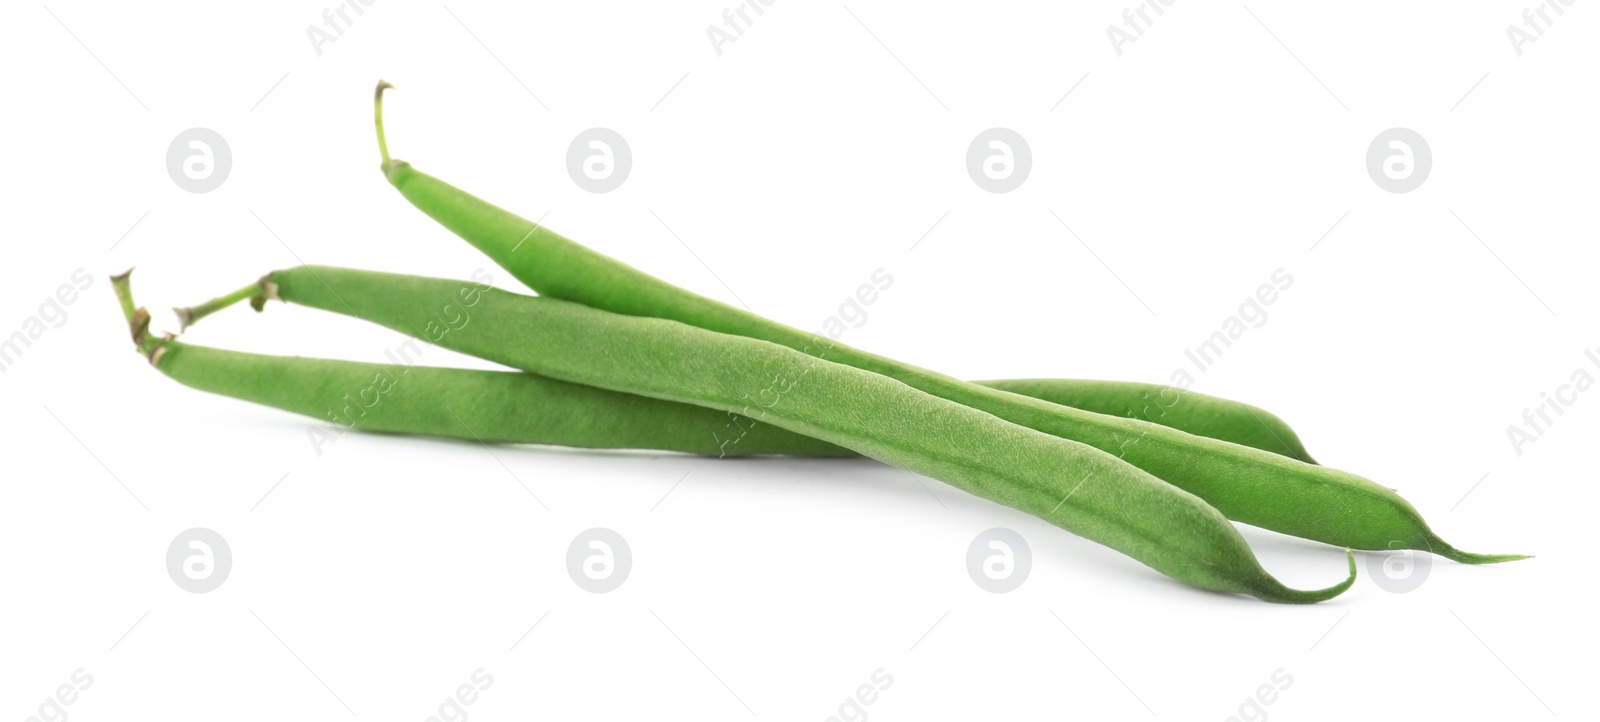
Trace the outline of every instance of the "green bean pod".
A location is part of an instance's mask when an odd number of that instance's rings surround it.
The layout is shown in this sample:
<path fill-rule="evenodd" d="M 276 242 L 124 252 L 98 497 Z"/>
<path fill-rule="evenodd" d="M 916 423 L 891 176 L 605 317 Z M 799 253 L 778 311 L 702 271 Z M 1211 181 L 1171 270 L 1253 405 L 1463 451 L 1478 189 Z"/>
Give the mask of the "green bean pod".
<path fill-rule="evenodd" d="M 752 434 L 756 422 L 733 414 L 719 414 L 696 407 L 636 397 L 521 373 L 485 372 L 401 364 L 391 366 L 282 357 L 258 357 L 253 373 L 280 373 L 297 385 L 311 383 L 323 374 L 374 379 L 412 369 L 439 381 L 423 385 L 450 389 L 449 395 L 435 394 L 405 412 L 376 411 L 372 420 L 365 414 L 344 414 L 351 428 L 446 436 L 461 431 L 449 424 L 426 424 L 428 404 L 439 408 L 455 398 L 494 394 L 498 408 L 508 414 L 523 408 L 538 418 L 499 441 L 601 448 L 641 448 L 723 456 L 770 454 L 805 456 L 854 455 L 848 450 L 765 424 Z M 974 382 L 1089 411 L 1140 418 L 1184 431 L 1291 456 L 1305 453 L 1292 429 L 1274 415 L 1248 404 L 1188 392 L 1178 406 L 1176 390 L 1155 384 L 1075 379 L 1015 379 Z M 245 300 L 262 296 L 259 282 L 193 307 L 175 309 L 185 328 L 201 318 Z M 263 394 L 242 398 L 318 417 L 319 413 L 284 404 L 295 400 L 293 393 L 280 399 L 270 385 Z M 590 416 L 601 416 L 606 422 L 574 429 L 572 423 L 543 424 L 548 419 L 586 420 Z M 319 411 L 338 422 L 340 415 L 330 408 Z M 411 394 L 428 394 L 425 388 Z"/>
<path fill-rule="evenodd" d="M 495 206 L 389 156 L 383 132 L 380 83 L 375 111 L 385 177 L 411 204 L 476 247 L 541 296 L 571 301 L 618 314 L 669 319 L 717 332 L 767 341 L 891 378 L 938 397 L 989 413 L 1020 426 L 1094 446 L 1206 500 L 1229 518 L 1279 532 L 1345 547 L 1370 550 L 1412 549 L 1429 551 L 1463 563 L 1488 563 L 1527 558 L 1517 554 L 1487 555 L 1457 550 L 1431 530 L 1414 507 L 1389 488 L 1350 473 L 1306 463 L 1253 448 L 1189 434 L 1146 421 L 1093 413 L 967 382 L 839 344 L 682 289 L 572 241 L 547 228 Z"/>
<path fill-rule="evenodd" d="M 1312 464 L 1317 463 L 1306 450 L 1296 432 L 1280 418 L 1264 409 L 1246 403 L 1158 384 L 1118 381 L 1049 378 L 1045 379 L 1010 379 L 975 381 L 976 384 L 1094 413 L 1138 419 L 1187 433 L 1250 447 Z"/>
<path fill-rule="evenodd" d="M 1354 579 L 1354 557 L 1349 558 L 1350 577 L 1326 590 L 1291 590 L 1265 571 L 1229 521 L 1204 501 L 1104 452 L 999 420 L 981 411 L 918 391 L 886 377 L 759 340 L 716 333 L 671 321 L 620 315 L 554 299 L 520 296 L 478 284 L 326 267 L 302 267 L 271 273 L 262 283 L 272 297 L 378 323 L 444 347 L 559 380 L 731 412 L 776 425 L 945 482 L 973 494 L 1031 513 L 1057 526 L 1115 549 L 1169 576 L 1206 589 L 1247 594 L 1273 602 L 1308 603 L 1328 599 L 1347 589 Z"/>
<path fill-rule="evenodd" d="M 156 367 L 177 382 L 199 390 L 221 394 L 322 420 L 326 425 L 310 431 L 317 446 L 347 430 L 432 436 L 497 443 L 535 444 L 597 449 L 644 449 L 723 457 L 782 455 L 809 457 L 849 457 L 857 454 L 845 448 L 732 413 L 560 381 L 525 372 L 494 371 L 255 354 L 168 341 Z M 1032 392 L 1056 395 L 1077 385 L 1037 380 Z"/>
<path fill-rule="evenodd" d="M 325 359 L 254 354 L 167 341 L 156 361 L 157 370 L 187 386 L 302 414 L 325 422 L 307 431 L 317 449 L 349 430 L 434 436 L 495 443 L 524 443 L 602 449 L 652 449 L 716 456 L 787 454 L 818 457 L 855 456 L 842 447 L 718 410 L 564 382 L 529 373 L 367 363 Z"/>

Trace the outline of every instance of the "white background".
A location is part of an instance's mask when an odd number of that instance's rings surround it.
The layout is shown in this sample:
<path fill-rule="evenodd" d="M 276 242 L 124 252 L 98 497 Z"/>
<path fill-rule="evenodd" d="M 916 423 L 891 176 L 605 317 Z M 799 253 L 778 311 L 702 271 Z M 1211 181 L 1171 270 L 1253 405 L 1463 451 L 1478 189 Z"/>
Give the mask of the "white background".
<path fill-rule="evenodd" d="M 1582 394 L 1538 441 L 1515 453 L 1505 431 L 1573 374 L 1600 343 L 1595 304 L 1596 45 L 1593 7 L 1576 3 L 1518 57 L 1505 27 L 1522 26 L 1523 3 L 1174 4 L 1118 56 L 1105 31 L 1122 23 L 1123 2 L 969 4 L 777 2 L 718 57 L 706 35 L 726 3 L 415 4 L 380 0 L 316 53 L 305 28 L 322 25 L 323 3 L 11 3 L 0 15 L 8 259 L 0 269 L 0 335 L 16 332 L 79 267 L 95 282 L 4 374 L 0 717 L 25 720 L 81 667 L 94 679 L 66 711 L 71 719 L 426 719 L 481 667 L 495 680 L 466 711 L 474 719 L 674 717 L 826 720 L 880 667 L 895 680 L 865 711 L 871 719 L 1530 719 L 1592 715 L 1593 616 L 1578 611 L 1591 586 L 1599 393 Z M 1434 558 L 1419 589 L 1396 595 L 1375 584 L 1367 555 L 1352 591 L 1321 606 L 1289 607 L 1197 591 L 1031 517 L 870 461 L 710 460 L 671 455 L 586 453 L 350 434 L 315 455 L 301 417 L 193 391 L 165 379 L 134 355 L 105 277 L 136 264 L 135 293 L 152 310 L 193 303 L 300 261 L 464 278 L 490 263 L 406 204 L 379 176 L 368 101 L 377 78 L 390 79 L 389 139 L 397 157 L 660 277 L 799 327 L 816 329 L 879 267 L 896 280 L 843 341 L 963 377 L 1054 376 L 1162 381 L 1278 267 L 1296 281 L 1193 388 L 1262 405 L 1292 422 L 1318 459 L 1400 489 L 1448 540 L 1471 551 L 1537 553 L 1533 561 L 1473 568 Z M 186 340 L 225 348 L 374 360 L 401 338 L 346 319 L 278 305 L 262 316 L 234 309 L 190 331 Z M 563 566 L 568 542 L 591 526 L 617 530 L 633 549 L 633 575 L 608 595 L 578 590 Z M 967 544 L 992 526 L 1018 530 L 1033 549 L 1033 573 L 1015 593 L 989 594 L 966 577 Z M 599 125 L 627 138 L 635 167 L 618 191 L 591 195 L 568 178 L 563 156 L 576 133 Z M 189 527 L 216 529 L 233 549 L 232 576 L 206 595 L 179 590 L 163 568 L 167 544 Z M 1032 147 L 1033 173 L 1014 193 L 985 193 L 965 172 L 965 149 L 980 130 L 1015 129 Z M 1419 131 L 1434 154 L 1430 177 L 1406 195 L 1381 190 L 1364 168 L 1367 144 L 1391 126 Z M 234 155 L 230 177 L 210 194 L 184 192 L 166 173 L 167 144 L 192 126 L 218 131 Z M 1265 566 L 1292 585 L 1324 587 L 1344 574 L 1341 551 L 1245 528 Z M 1294 680 L 1266 706 L 1240 708 L 1280 669 Z M 429 364 L 485 365 L 432 349 Z"/>

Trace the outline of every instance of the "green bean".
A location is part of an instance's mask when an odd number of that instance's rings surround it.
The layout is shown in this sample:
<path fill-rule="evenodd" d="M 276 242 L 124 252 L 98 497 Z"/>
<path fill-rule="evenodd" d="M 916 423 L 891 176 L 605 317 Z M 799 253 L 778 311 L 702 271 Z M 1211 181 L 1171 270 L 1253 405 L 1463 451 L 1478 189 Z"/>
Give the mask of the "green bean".
<path fill-rule="evenodd" d="M 319 446 L 329 435 L 351 430 L 433 436 L 499 443 L 535 444 L 600 449 L 646 449 L 714 456 L 786 455 L 812 457 L 855 456 L 844 448 L 731 413 L 559 381 L 526 372 L 487 371 L 430 366 L 384 364 L 246 353 L 171 341 L 166 346 L 157 369 L 186 386 L 297 413 L 327 422 L 332 430 L 318 430 L 311 440 Z M 490 429 L 494 436 L 476 436 L 476 429 Z M 1045 383 L 1041 393 L 1054 393 L 1056 385 Z M 253 380 L 243 385 L 235 377 Z"/>
<path fill-rule="evenodd" d="M 247 354 L 207 348 L 205 354 L 228 355 L 239 372 L 273 381 L 231 395 L 247 400 L 365 430 L 473 439 L 453 419 L 435 418 L 437 410 L 456 398 L 481 398 L 493 406 L 490 417 L 507 418 L 507 436 L 489 441 L 613 449 L 651 449 L 720 456 L 781 455 L 830 457 L 855 455 L 845 449 L 736 415 L 557 381 L 524 372 L 493 372 L 403 364 L 391 365 Z M 974 382 L 980 384 L 1094 412 L 1142 418 L 1180 430 L 1286 454 L 1304 453 L 1293 430 L 1272 414 L 1247 404 L 1188 392 L 1182 405 L 1173 403 L 1170 388 L 1154 384 L 1072 379 L 1012 379 Z M 298 406 L 299 394 L 281 394 L 278 382 L 292 387 L 313 386 L 331 391 L 322 398 L 336 398 L 353 388 L 388 385 L 385 379 L 409 377 L 413 374 L 431 379 L 422 391 L 410 390 L 404 403 L 388 403 L 380 409 L 356 408 L 357 414 L 338 413 L 349 405 Z M 197 306 L 175 309 L 185 328 L 204 317 L 241 301 L 259 299 L 259 282 Z M 217 391 L 216 386 L 197 377 L 173 375 L 181 383 L 207 391 Z M 442 393 L 427 392 L 434 387 L 447 390 Z"/>
<path fill-rule="evenodd" d="M 1294 431 L 1278 417 L 1260 408 L 1230 400 L 1148 383 L 1071 379 L 1007 379 L 975 383 L 1097 413 L 1138 418 L 1182 431 L 1258 448 L 1294 458 L 1311 461 Z M 619 404 L 607 396 L 582 400 L 582 387 L 564 388 L 558 396 L 540 390 L 508 391 L 508 409 L 521 405 L 544 416 L 565 416 L 587 405 L 614 415 L 615 435 L 577 436 L 586 444 L 541 440 L 560 436 L 557 429 L 530 430 L 525 436 L 505 441 L 613 448 L 643 448 L 734 456 L 765 454 L 835 456 L 848 451 L 779 429 L 764 425 L 757 445 L 747 429 L 754 421 L 716 414 L 702 420 L 699 413 L 679 409 L 663 410 Z M 192 307 L 174 309 L 185 328 L 202 318 L 244 300 L 258 298 L 260 284 L 252 284 L 229 294 Z M 712 437 L 743 440 L 741 445 L 707 448 L 705 439 Z M 453 376 L 452 369 L 430 368 L 426 373 Z M 655 438 L 656 428 L 671 429 L 664 438 Z M 407 430 L 401 417 L 393 419 L 402 432 Z M 367 377 L 383 369 L 373 366 Z"/>
<path fill-rule="evenodd" d="M 759 340 L 712 332 L 667 320 L 625 316 L 553 299 L 520 296 L 478 284 L 326 267 L 301 267 L 272 273 L 262 282 L 267 296 L 371 321 L 449 348 L 551 378 L 745 415 L 948 483 L 969 493 L 1031 513 L 1057 526 L 1110 547 L 1180 581 L 1211 590 L 1247 594 L 1273 602 L 1310 603 L 1344 592 L 1354 580 L 1354 557 L 1347 554 L 1350 576 L 1335 586 L 1312 591 L 1290 589 L 1264 571 L 1234 527 L 1206 502 L 1104 452 L 999 420 L 989 414 L 915 390 L 888 378 Z"/>
<path fill-rule="evenodd" d="M 1427 526 L 1419 512 L 1393 490 L 1351 473 L 1305 463 L 1248 447 L 1188 434 L 1145 421 L 1093 413 L 974 384 L 838 344 L 679 288 L 592 250 L 389 157 L 383 129 L 381 100 L 388 83 L 380 83 L 375 100 L 375 118 L 386 179 L 414 206 L 472 244 L 541 296 L 571 301 L 618 314 L 669 319 L 717 332 L 759 339 L 822 356 L 831 361 L 890 377 L 917 389 L 993 415 L 1019 425 L 1100 448 L 1204 499 L 1232 519 L 1291 535 L 1351 548 L 1378 550 L 1405 548 L 1429 551 L 1463 563 L 1489 563 L 1526 558 L 1516 554 L 1490 555 L 1464 552 L 1448 544 Z"/>
<path fill-rule="evenodd" d="M 432 436 L 496 443 L 538 444 L 598 449 L 645 449 L 727 456 L 790 454 L 818 457 L 854 456 L 841 447 L 712 409 L 568 383 L 528 373 L 417 366 L 400 366 L 324 359 L 253 354 L 171 341 L 166 342 L 156 365 L 161 372 L 186 386 L 321 419 L 327 426 L 307 429 L 314 447 L 319 448 L 348 430 Z M 721 437 L 739 437 L 739 444 L 723 445 Z"/>
<path fill-rule="evenodd" d="M 650 449 L 722 456 L 782 454 L 822 457 L 855 456 L 849 449 L 726 412 L 557 380 L 525 372 L 471 370 L 402 363 L 386 364 L 255 354 L 200 346 L 148 336 L 148 312 L 133 308 L 128 275 L 113 276 L 114 287 L 134 328 L 135 342 L 161 373 L 186 386 L 320 419 L 325 425 L 307 430 L 317 448 L 348 430 L 445 437 L 492 443 L 522 443 L 605 449 Z M 216 306 L 224 306 L 258 293 L 258 286 L 253 285 Z M 207 314 L 179 314 L 186 324 Z M 421 349 L 404 349 L 402 361 Z"/>
<path fill-rule="evenodd" d="M 1249 404 L 1164 385 L 1134 382 L 1075 379 L 1003 379 L 972 382 L 980 385 L 1094 413 L 1138 419 L 1191 434 L 1250 447 L 1312 464 L 1318 463 L 1307 452 L 1298 436 L 1288 424 L 1272 413 Z"/>

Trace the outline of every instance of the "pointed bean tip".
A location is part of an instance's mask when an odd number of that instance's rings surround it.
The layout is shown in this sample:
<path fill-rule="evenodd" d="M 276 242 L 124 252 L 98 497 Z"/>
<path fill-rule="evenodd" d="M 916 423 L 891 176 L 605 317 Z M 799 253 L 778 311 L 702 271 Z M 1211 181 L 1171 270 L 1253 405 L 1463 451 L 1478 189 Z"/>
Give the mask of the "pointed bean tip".
<path fill-rule="evenodd" d="M 1514 561 L 1532 558 L 1531 555 L 1517 554 L 1484 554 L 1468 552 L 1456 548 L 1435 535 L 1431 535 L 1427 540 L 1426 548 L 1433 553 L 1459 563 L 1468 564 L 1490 564 Z"/>
<path fill-rule="evenodd" d="M 1352 587 L 1357 578 L 1357 567 L 1352 550 L 1348 546 L 1345 550 L 1347 558 L 1348 575 L 1345 580 L 1325 589 L 1303 592 L 1305 602 L 1320 602 L 1340 595 Z"/>
<path fill-rule="evenodd" d="M 1290 588 L 1273 578 L 1267 577 L 1268 583 L 1249 592 L 1253 596 L 1266 601 L 1278 603 L 1307 604 L 1322 602 L 1338 596 L 1352 587 L 1357 577 L 1357 568 L 1352 550 L 1345 549 L 1347 559 L 1348 577 L 1333 586 L 1315 590 L 1303 590 Z"/>
<path fill-rule="evenodd" d="M 1466 552 L 1452 548 L 1441 555 L 1454 561 L 1466 564 L 1490 564 L 1522 560 L 1534 558 L 1534 555 L 1514 554 L 1483 554 Z"/>

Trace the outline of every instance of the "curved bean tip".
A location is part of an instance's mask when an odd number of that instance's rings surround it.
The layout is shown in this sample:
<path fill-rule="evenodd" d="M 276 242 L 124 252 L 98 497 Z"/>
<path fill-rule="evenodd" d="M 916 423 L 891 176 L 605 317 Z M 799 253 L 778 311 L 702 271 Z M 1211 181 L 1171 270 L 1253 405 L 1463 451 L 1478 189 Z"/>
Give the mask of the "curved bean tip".
<path fill-rule="evenodd" d="M 394 85 L 385 80 L 380 79 L 377 84 L 375 91 L 375 101 L 381 101 L 383 94 L 386 89 L 391 89 L 395 87 Z"/>
<path fill-rule="evenodd" d="M 1350 588 L 1357 578 L 1357 565 L 1351 548 L 1346 547 L 1345 551 L 1347 556 L 1348 576 L 1344 581 L 1326 589 L 1308 593 L 1316 598 L 1311 598 L 1306 601 L 1322 601 L 1338 596 Z"/>
<path fill-rule="evenodd" d="M 1266 601 L 1282 603 L 1307 604 L 1321 602 L 1340 595 L 1352 587 L 1357 577 L 1357 567 L 1352 550 L 1346 547 L 1348 574 L 1346 579 L 1332 586 L 1318 590 L 1301 590 L 1288 588 L 1270 577 L 1266 577 L 1271 582 L 1267 587 L 1251 590 L 1250 594 Z"/>

